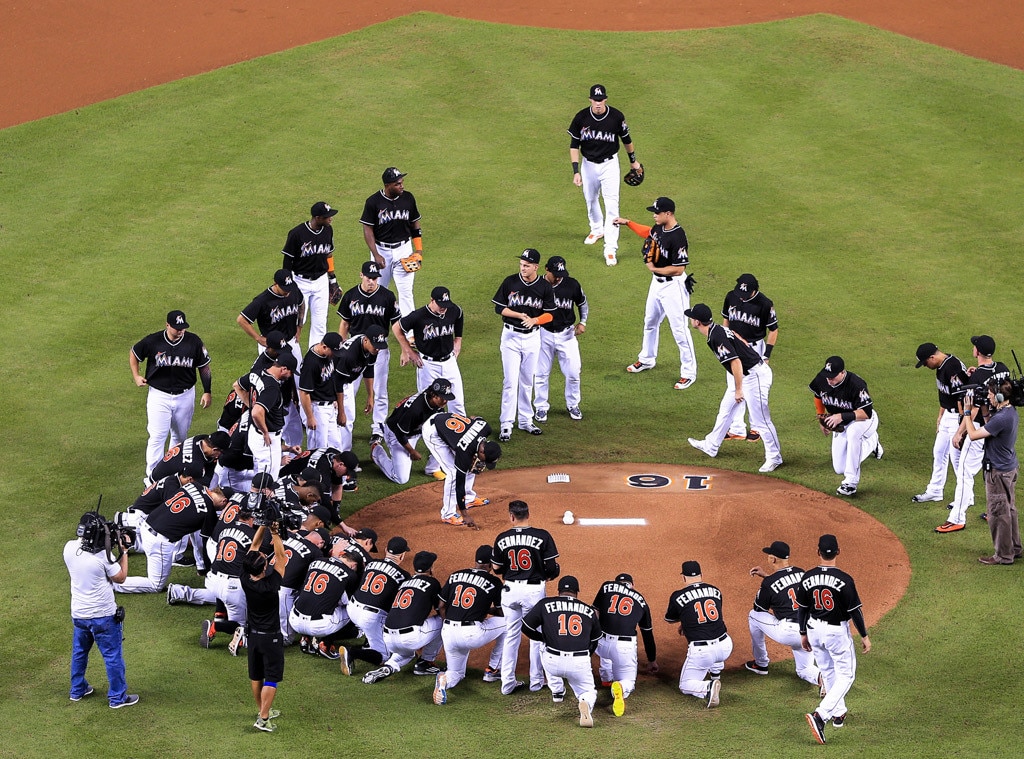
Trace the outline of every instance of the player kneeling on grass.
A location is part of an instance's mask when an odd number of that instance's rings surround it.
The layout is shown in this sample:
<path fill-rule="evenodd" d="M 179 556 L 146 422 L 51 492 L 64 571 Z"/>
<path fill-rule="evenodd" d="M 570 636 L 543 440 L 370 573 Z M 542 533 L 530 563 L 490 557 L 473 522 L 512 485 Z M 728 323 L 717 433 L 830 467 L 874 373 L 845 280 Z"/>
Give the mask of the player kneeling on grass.
<path fill-rule="evenodd" d="M 656 659 L 656 643 L 654 637 L 650 608 L 643 596 L 633 588 L 633 576 L 621 572 L 614 580 L 603 583 L 594 601 L 603 635 L 597 646 L 596 652 L 599 657 L 599 668 L 602 684 L 610 683 L 613 699 L 613 715 L 622 716 L 625 710 L 625 701 L 635 688 L 638 667 L 637 650 L 637 628 L 640 628 L 648 661 L 647 673 L 656 674 L 659 669 Z"/>
<path fill-rule="evenodd" d="M 272 721 L 281 714 L 271 707 L 284 673 L 284 647 L 278 607 L 280 583 L 288 561 L 276 523 L 270 528 L 275 560 L 272 567 L 265 555 L 260 552 L 267 528 L 261 525 L 257 530 L 250 548 L 245 557 L 241 582 L 247 605 L 246 626 L 248 633 L 248 670 L 253 694 L 259 710 L 253 727 L 265 732 L 272 732 L 277 728 Z"/>

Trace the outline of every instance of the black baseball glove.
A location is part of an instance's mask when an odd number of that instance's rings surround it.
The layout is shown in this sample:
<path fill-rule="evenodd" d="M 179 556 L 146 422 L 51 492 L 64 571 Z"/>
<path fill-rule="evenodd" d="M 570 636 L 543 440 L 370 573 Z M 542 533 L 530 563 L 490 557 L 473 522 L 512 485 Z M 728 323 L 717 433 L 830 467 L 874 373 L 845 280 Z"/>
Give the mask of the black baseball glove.
<path fill-rule="evenodd" d="M 343 293 L 335 278 L 332 274 L 329 278 L 329 302 L 333 305 L 337 305 L 342 300 Z"/>
<path fill-rule="evenodd" d="M 630 186 L 636 187 L 642 184 L 645 176 L 643 164 L 640 164 L 639 170 L 631 168 L 624 177 L 624 182 Z"/>
<path fill-rule="evenodd" d="M 688 294 L 692 294 L 694 291 L 696 283 L 696 279 L 692 275 L 688 274 L 684 281 L 684 286 Z"/>

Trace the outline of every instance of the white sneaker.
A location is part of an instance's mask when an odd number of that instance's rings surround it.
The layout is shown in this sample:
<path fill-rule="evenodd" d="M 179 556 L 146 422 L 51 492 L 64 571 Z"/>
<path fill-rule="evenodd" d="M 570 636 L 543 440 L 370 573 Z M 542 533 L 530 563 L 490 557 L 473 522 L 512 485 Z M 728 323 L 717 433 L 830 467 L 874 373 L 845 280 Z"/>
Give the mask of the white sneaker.
<path fill-rule="evenodd" d="M 500 429 L 499 440 L 501 442 L 507 442 L 511 440 L 512 432 L 512 425 L 503 424 Z"/>
<path fill-rule="evenodd" d="M 934 495 L 926 493 L 915 495 L 912 498 L 912 502 L 916 503 L 929 502 L 937 502 L 943 500 L 943 494 L 938 494 Z"/>
<path fill-rule="evenodd" d="M 584 243 L 586 245 L 593 245 L 604 237 L 604 233 L 591 233 L 585 238 Z"/>
<path fill-rule="evenodd" d="M 607 251 L 604 255 L 605 262 L 607 266 L 617 266 L 617 258 L 615 253 L 607 253 Z"/>
<path fill-rule="evenodd" d="M 768 473 L 774 471 L 784 463 L 781 459 L 774 461 L 767 461 L 759 468 L 759 472 L 764 473 Z"/>
<path fill-rule="evenodd" d="M 713 458 L 716 456 L 717 452 L 711 452 L 704 441 L 693 438 L 688 438 L 688 443 L 694 448 L 703 452 L 707 455 Z"/>
<path fill-rule="evenodd" d="M 525 431 L 532 435 L 539 435 L 543 434 L 542 428 L 537 427 L 532 421 L 528 421 L 519 425 L 520 429 Z"/>
<path fill-rule="evenodd" d="M 653 365 L 644 364 L 638 361 L 626 367 L 626 371 L 630 373 L 639 373 L 653 368 Z"/>

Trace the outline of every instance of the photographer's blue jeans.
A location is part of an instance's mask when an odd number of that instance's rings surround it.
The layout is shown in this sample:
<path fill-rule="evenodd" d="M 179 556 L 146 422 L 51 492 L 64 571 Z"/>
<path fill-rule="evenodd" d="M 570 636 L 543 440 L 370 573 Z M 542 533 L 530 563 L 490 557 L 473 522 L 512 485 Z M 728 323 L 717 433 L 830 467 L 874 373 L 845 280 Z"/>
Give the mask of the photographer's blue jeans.
<path fill-rule="evenodd" d="M 86 676 L 89 653 L 94 642 L 104 659 L 109 683 L 108 692 L 109 703 L 113 706 L 124 701 L 127 694 L 125 667 L 122 650 L 122 627 L 110 616 L 85 619 L 73 618 L 74 631 L 71 664 L 71 697 L 82 697 L 89 688 Z"/>

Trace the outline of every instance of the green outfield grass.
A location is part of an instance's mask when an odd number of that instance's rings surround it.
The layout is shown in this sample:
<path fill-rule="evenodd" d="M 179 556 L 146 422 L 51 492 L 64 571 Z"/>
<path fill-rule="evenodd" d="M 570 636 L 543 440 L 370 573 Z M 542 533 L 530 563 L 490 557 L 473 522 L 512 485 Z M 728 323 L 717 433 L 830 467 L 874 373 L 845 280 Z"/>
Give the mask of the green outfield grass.
<path fill-rule="evenodd" d="M 1020 341 L 1024 74 L 827 15 L 731 29 L 651 34 L 606 34 L 514 28 L 419 14 L 0 132 L 0 255 L 13 292 L 0 303 L 5 349 L 0 527 L 2 531 L 0 656 L 5 664 L 3 756 L 191 756 L 214 753 L 331 756 L 802 756 L 1012 756 L 1020 723 L 1021 569 L 977 565 L 992 544 L 975 508 L 965 533 L 936 536 L 946 511 L 909 503 L 928 479 L 936 406 L 933 374 L 913 369 L 915 346 L 928 339 L 969 361 L 971 334 L 993 334 L 1003 361 Z M 99 696 L 75 705 L 66 700 L 71 627 L 61 547 L 101 491 L 108 515 L 140 490 L 145 439 L 145 394 L 132 385 L 126 358 L 132 342 L 162 326 L 167 310 L 182 307 L 213 356 L 215 406 L 250 363 L 254 350 L 234 321 L 239 310 L 271 280 L 286 233 L 320 198 L 336 206 L 336 264 L 345 287 L 354 284 L 366 252 L 357 218 L 386 165 L 401 167 L 424 215 L 426 262 L 416 284 L 418 303 L 435 284 L 447 284 L 468 315 L 462 364 L 470 411 L 496 422 L 500 395 L 499 327 L 489 300 L 524 246 L 563 256 L 588 293 L 592 313 L 583 345 L 583 423 L 554 414 L 542 438 L 515 437 L 501 466 L 590 461 L 705 462 L 685 441 L 710 429 L 724 385 L 721 371 L 697 336 L 700 377 L 693 390 L 674 392 L 675 349 L 665 331 L 660 366 L 636 377 L 622 371 L 636 356 L 649 277 L 639 261 L 639 241 L 626 232 L 614 270 L 581 242 L 587 231 L 584 202 L 571 183 L 565 128 L 596 80 L 627 115 L 648 178 L 640 189 L 622 188 L 622 213 L 647 223 L 645 208 L 657 194 L 672 196 L 689 237 L 698 300 L 717 309 L 740 272 L 754 272 L 781 315 L 772 404 L 787 464 L 775 476 L 829 493 L 837 486 L 806 386 L 826 356 L 837 352 L 868 381 L 879 412 L 886 459 L 867 463 L 856 504 L 901 537 L 913 562 L 913 580 L 901 604 L 871 631 L 875 650 L 861 659 L 847 728 L 830 732 L 827 750 L 814 745 L 801 715 L 817 702 L 782 663 L 766 679 L 726 673 L 720 710 L 708 712 L 675 690 L 676 671 L 640 685 L 624 718 L 613 721 L 603 694 L 594 731 L 578 729 L 571 700 L 556 708 L 544 696 L 501 698 L 475 676 L 459 686 L 445 710 L 430 704 L 427 678 L 402 677 L 373 687 L 340 676 L 334 664 L 289 653 L 277 736 L 255 734 L 244 660 L 196 647 L 201 608 L 167 608 L 162 596 L 125 598 L 129 685 L 143 700 L 135 709 L 109 712 L 99 656 L 90 671 Z M 395 490 L 368 466 L 349 513 Z M 761 451 L 740 445 L 725 447 L 716 465 L 755 473 Z M 663 546 L 610 545 L 625 567 Z M 728 625 L 741 630 L 750 599 L 726 599 Z M 760 548 L 737 537 L 736 572 L 746 572 Z M 392 366 L 392 398 L 413 390 L 412 372 Z M 197 411 L 194 429 L 213 431 L 218 411 Z M 356 452 L 366 456 L 366 423 L 359 422 Z M 174 569 L 175 582 L 197 582 L 188 570 Z"/>

